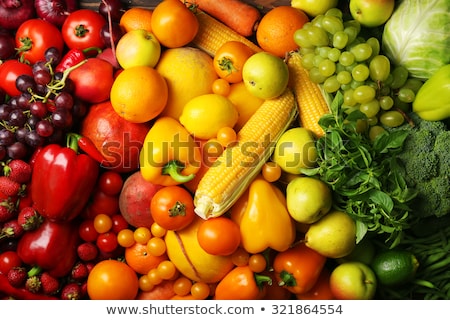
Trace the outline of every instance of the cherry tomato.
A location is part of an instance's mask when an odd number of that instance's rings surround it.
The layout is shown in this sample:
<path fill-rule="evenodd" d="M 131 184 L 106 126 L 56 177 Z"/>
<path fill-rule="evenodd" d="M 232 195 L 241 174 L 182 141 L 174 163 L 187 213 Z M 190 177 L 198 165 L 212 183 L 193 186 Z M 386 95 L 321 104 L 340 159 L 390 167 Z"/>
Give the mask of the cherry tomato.
<path fill-rule="evenodd" d="M 223 96 L 228 96 L 231 90 L 230 84 L 227 80 L 220 78 L 219 78 L 215 80 L 214 81 L 212 85 L 212 92 Z"/>
<path fill-rule="evenodd" d="M 97 247 L 102 251 L 107 253 L 111 253 L 112 252 L 118 247 L 118 243 L 117 236 L 114 232 L 107 232 L 98 235 L 96 242 Z"/>
<path fill-rule="evenodd" d="M 137 296 L 139 289 L 139 282 L 138 277 L 135 271 L 125 263 L 115 260 L 103 260 L 95 265 L 89 274 L 87 281 L 87 291 L 88 295 L 91 300 L 133 300 Z"/>
<path fill-rule="evenodd" d="M 120 192 L 122 188 L 124 182 L 122 176 L 118 173 L 114 171 L 105 171 L 105 172 L 101 174 L 98 180 L 98 187 L 101 191 L 107 195 L 112 196 L 118 195 Z"/>
<path fill-rule="evenodd" d="M 104 233 L 109 231 L 110 230 L 111 230 L 113 223 L 111 217 L 105 214 L 98 214 L 94 219 L 94 226 L 95 230 L 99 233 Z"/>
<path fill-rule="evenodd" d="M 81 239 L 87 242 L 92 242 L 96 241 L 99 234 L 96 230 L 94 226 L 94 222 L 93 219 L 86 219 L 88 220 L 84 220 L 80 223 L 79 230 L 79 234 Z"/>
<path fill-rule="evenodd" d="M 226 147 L 235 142 L 236 142 L 237 138 L 237 134 L 235 130 L 233 128 L 229 127 L 223 127 L 218 130 L 217 135 L 217 141 L 224 147 Z"/>
<path fill-rule="evenodd" d="M 3 62 L 0 66 L 0 89 L 10 96 L 17 96 L 21 93 L 16 87 L 16 80 L 19 76 L 24 74 L 28 75 L 33 76 L 32 69 L 30 65 L 21 62 L 17 60 L 11 59 L 12 60 L 7 60 Z"/>
<path fill-rule="evenodd" d="M 242 81 L 242 68 L 247 59 L 255 53 L 252 49 L 243 43 L 238 41 L 228 41 L 223 44 L 216 52 L 213 62 L 214 68 L 219 77 L 226 80 L 230 83 L 237 83 Z"/>
<path fill-rule="evenodd" d="M 261 171 L 263 178 L 269 182 L 274 182 L 278 180 L 281 176 L 282 172 L 281 167 L 276 163 L 271 161 L 267 161 L 263 166 Z"/>
<path fill-rule="evenodd" d="M 167 186 L 157 191 L 152 198 L 150 206 L 151 215 L 156 223 L 167 230 L 173 230 L 177 231 L 183 229 L 191 223 L 195 217 L 193 198 L 191 194 L 187 190 L 180 186 Z"/>
<path fill-rule="evenodd" d="M 197 233 L 197 238 L 200 245 L 205 251 L 213 255 L 231 255 L 239 246 L 241 238 L 240 233 L 240 229 L 237 223 L 227 217 L 221 216 L 222 217 L 211 218 L 201 223 Z"/>
<path fill-rule="evenodd" d="M 120 231 L 129 227 L 129 224 L 121 214 L 116 214 L 111 217 L 113 225 L 112 226 L 112 231 L 116 233 L 117 233 Z"/>
<path fill-rule="evenodd" d="M 85 49 L 91 47 L 96 47 L 103 49 L 105 46 L 103 39 L 101 36 L 101 29 L 107 22 L 105 18 L 98 12 L 90 9 L 79 9 L 69 14 L 62 26 L 61 30 L 64 41 L 69 48 Z"/>
<path fill-rule="evenodd" d="M 131 229 L 122 229 L 124 230 L 120 230 L 117 234 L 117 240 L 119 245 L 125 248 L 130 247 L 135 244 L 134 233 Z"/>
<path fill-rule="evenodd" d="M 15 37 L 16 48 L 22 61 L 26 61 L 32 64 L 40 60 L 45 60 L 45 51 L 51 47 L 55 47 L 61 55 L 65 44 L 64 43 L 62 35 L 60 31 L 56 26 L 49 22 L 38 18 L 28 20 L 21 24 L 17 30 Z"/>
<path fill-rule="evenodd" d="M 97 214 L 105 214 L 111 216 L 120 212 L 119 205 L 119 200 L 117 196 L 110 196 L 99 190 L 97 190 L 93 196 L 93 201 L 90 205 L 90 209 Z"/>
<path fill-rule="evenodd" d="M 0 254 L 0 273 L 6 275 L 10 269 L 14 267 L 18 267 L 22 265 L 22 262 L 16 251 L 6 251 Z"/>

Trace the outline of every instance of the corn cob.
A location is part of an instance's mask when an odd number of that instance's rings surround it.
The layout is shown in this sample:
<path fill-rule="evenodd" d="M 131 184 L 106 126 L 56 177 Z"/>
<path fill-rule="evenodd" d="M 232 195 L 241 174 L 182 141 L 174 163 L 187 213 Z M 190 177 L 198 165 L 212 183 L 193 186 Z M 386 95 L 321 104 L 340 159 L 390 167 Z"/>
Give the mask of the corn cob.
<path fill-rule="evenodd" d="M 194 197 L 195 210 L 196 214 L 205 219 L 222 215 L 230 208 L 257 175 L 264 164 L 273 152 L 276 142 L 282 134 L 286 130 L 297 115 L 297 109 L 292 89 L 287 89 L 282 95 L 274 99 L 266 100 L 262 104 L 237 134 L 237 143 L 226 148 L 224 152 L 207 171 L 200 181 Z"/>
<path fill-rule="evenodd" d="M 299 110 L 299 125 L 313 132 L 317 138 L 324 135 L 324 131 L 318 123 L 319 119 L 325 114 L 329 113 L 330 111 L 328 103 L 324 96 L 324 93 L 318 84 L 315 83 L 310 80 L 308 72 L 303 66 L 301 56 L 299 52 L 290 52 L 286 58 L 290 76 L 290 85 L 293 90 Z"/>
<path fill-rule="evenodd" d="M 240 41 L 248 46 L 256 52 L 262 51 L 262 49 L 254 43 L 236 32 L 221 22 L 204 12 L 197 9 L 196 15 L 199 21 L 199 29 L 196 36 L 193 41 L 193 45 L 209 54 L 210 56 L 214 56 L 218 49 L 227 41 Z"/>

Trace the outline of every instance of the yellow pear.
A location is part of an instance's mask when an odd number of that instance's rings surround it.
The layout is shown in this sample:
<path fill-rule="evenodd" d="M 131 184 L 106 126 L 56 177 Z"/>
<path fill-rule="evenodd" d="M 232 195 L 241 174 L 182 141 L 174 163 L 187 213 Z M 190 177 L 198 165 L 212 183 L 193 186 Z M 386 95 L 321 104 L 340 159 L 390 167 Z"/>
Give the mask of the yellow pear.
<path fill-rule="evenodd" d="M 347 213 L 337 210 L 332 210 L 319 220 L 311 225 L 305 235 L 305 242 L 307 246 L 325 256 L 336 259 L 341 258 L 350 254 L 356 246 L 356 223 Z"/>

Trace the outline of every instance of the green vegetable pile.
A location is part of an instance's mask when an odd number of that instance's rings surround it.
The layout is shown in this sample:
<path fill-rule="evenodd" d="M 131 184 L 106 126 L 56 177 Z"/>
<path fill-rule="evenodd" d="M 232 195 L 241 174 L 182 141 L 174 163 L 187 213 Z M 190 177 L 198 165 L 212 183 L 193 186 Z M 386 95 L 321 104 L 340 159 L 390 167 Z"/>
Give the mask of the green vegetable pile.
<path fill-rule="evenodd" d="M 393 132 L 409 130 L 408 136 L 405 140 L 403 145 L 402 152 L 397 155 L 398 159 L 402 162 L 404 170 L 402 172 L 408 186 L 415 189 L 418 195 L 410 202 L 411 207 L 414 208 L 414 215 L 419 218 L 431 216 L 441 217 L 450 213 L 450 132 L 442 121 L 428 121 L 422 120 L 416 113 L 410 113 L 410 123 L 397 128 L 387 129 Z"/>

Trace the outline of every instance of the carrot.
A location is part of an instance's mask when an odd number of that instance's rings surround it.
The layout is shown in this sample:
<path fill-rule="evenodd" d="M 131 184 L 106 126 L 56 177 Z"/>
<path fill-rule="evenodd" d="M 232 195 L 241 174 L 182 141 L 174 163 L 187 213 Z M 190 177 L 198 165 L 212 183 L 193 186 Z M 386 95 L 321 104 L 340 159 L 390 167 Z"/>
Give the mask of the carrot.
<path fill-rule="evenodd" d="M 251 36 L 255 33 L 258 24 L 261 18 L 261 12 L 255 7 L 240 0 L 223 0 L 219 1 L 215 0 L 180 0 L 182 2 L 197 6 L 197 8 L 211 15 L 235 31 L 245 37 Z"/>

